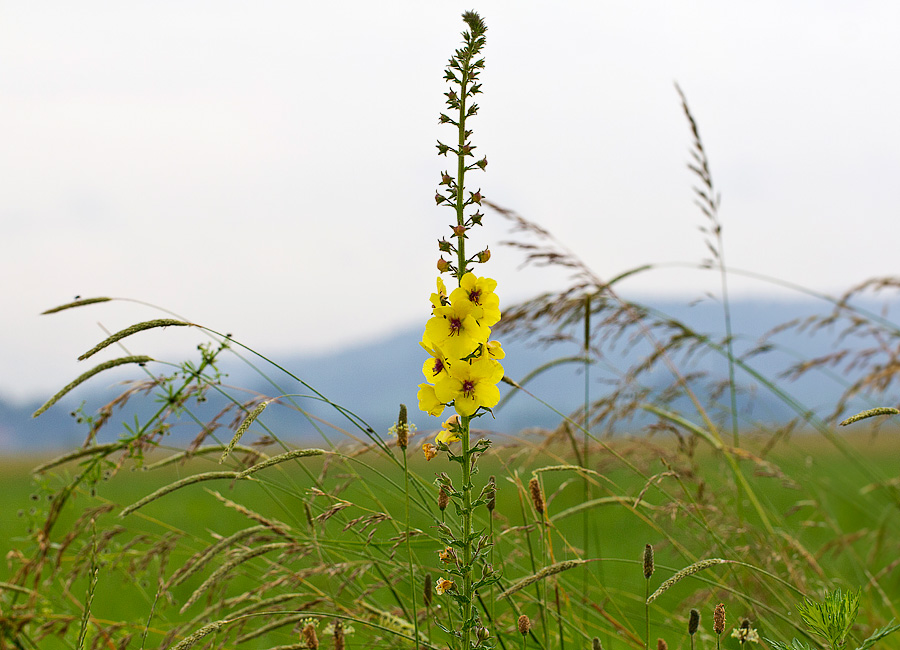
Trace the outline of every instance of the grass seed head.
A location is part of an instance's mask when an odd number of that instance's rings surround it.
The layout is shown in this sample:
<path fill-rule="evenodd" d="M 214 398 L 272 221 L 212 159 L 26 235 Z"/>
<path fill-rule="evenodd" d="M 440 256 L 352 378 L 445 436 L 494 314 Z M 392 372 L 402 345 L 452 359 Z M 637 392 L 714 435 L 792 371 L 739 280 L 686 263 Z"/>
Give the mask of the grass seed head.
<path fill-rule="evenodd" d="M 725 607 L 723 603 L 716 604 L 714 611 L 714 630 L 717 635 L 722 634 L 725 628 Z"/>
<path fill-rule="evenodd" d="M 303 628 L 301 632 L 301 639 L 306 645 L 306 646 L 312 650 L 317 650 L 319 647 L 319 642 L 316 633 L 314 623 L 307 623 Z"/>
<path fill-rule="evenodd" d="M 544 497 L 537 478 L 532 478 L 529 483 L 529 487 L 532 499 L 535 509 L 539 514 L 543 514 L 545 509 L 545 504 Z"/>
<path fill-rule="evenodd" d="M 592 639 L 592 650 L 602 650 L 602 645 L 600 640 L 597 636 Z"/>
<path fill-rule="evenodd" d="M 523 613 L 518 619 L 517 623 L 517 627 L 520 634 L 524 636 L 527 635 L 531 627 L 531 622 L 528 616 Z"/>
<path fill-rule="evenodd" d="M 648 543 L 644 548 L 643 557 L 643 571 L 645 579 L 649 580 L 654 572 L 654 554 L 652 546 Z"/>
<path fill-rule="evenodd" d="M 425 606 L 427 607 L 431 604 L 433 595 L 432 584 L 432 576 L 430 573 L 425 575 L 424 585 L 423 598 Z"/>
<path fill-rule="evenodd" d="M 696 633 L 699 627 L 700 621 L 700 614 L 698 610 L 692 608 L 690 611 L 688 626 L 688 633 L 692 636 Z"/>
<path fill-rule="evenodd" d="M 409 429 L 407 415 L 407 406 L 401 403 L 396 429 L 398 440 L 398 446 L 402 449 L 406 449 L 408 445 Z"/>
<path fill-rule="evenodd" d="M 657 645 L 657 650 L 668 650 L 668 646 L 666 641 L 662 638 L 658 638 Z"/>

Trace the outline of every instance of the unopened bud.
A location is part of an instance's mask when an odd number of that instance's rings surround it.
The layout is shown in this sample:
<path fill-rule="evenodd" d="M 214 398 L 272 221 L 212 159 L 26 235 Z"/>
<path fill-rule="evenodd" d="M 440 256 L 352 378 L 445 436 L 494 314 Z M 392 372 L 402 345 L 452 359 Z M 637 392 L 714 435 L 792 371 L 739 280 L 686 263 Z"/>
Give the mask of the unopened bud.
<path fill-rule="evenodd" d="M 438 142 L 436 146 L 437 146 L 439 154 L 440 155 L 445 155 L 449 152 L 450 147 L 442 143 Z"/>
<path fill-rule="evenodd" d="M 484 215 L 479 211 L 470 217 L 471 225 L 481 225 L 481 222 Z"/>
<path fill-rule="evenodd" d="M 436 193 L 434 199 L 435 197 L 436 204 L 439 204 L 445 200 L 446 200 L 444 196 L 439 193 Z"/>
<path fill-rule="evenodd" d="M 486 627 L 480 626 L 476 628 L 476 637 L 479 643 L 484 643 L 490 636 L 490 631 Z"/>
<path fill-rule="evenodd" d="M 488 485 L 489 491 L 486 506 L 489 512 L 493 512 L 495 508 L 496 502 L 496 483 L 495 478 L 492 474 L 489 479 Z"/>
<path fill-rule="evenodd" d="M 524 636 L 527 635 L 531 627 L 531 622 L 528 616 L 523 613 L 518 619 L 517 623 L 517 627 L 520 634 Z"/>
<path fill-rule="evenodd" d="M 444 172 L 441 177 L 441 184 L 444 185 L 448 185 L 448 186 L 452 183 L 453 179 L 447 172 Z"/>
<path fill-rule="evenodd" d="M 460 237 L 464 237 L 467 229 L 465 225 L 457 225 L 452 227 L 452 230 L 455 236 Z"/>
<path fill-rule="evenodd" d="M 473 194 L 472 193 L 471 200 L 472 202 L 480 205 L 483 197 L 482 196 L 479 189 L 479 191 Z"/>
<path fill-rule="evenodd" d="M 447 272 L 450 268 L 450 263 L 446 260 L 440 257 L 437 263 L 437 268 L 440 273 Z"/>
<path fill-rule="evenodd" d="M 485 156 L 482 160 L 478 161 L 477 165 L 483 170 L 486 168 L 487 164 L 487 159 Z"/>
<path fill-rule="evenodd" d="M 477 258 L 478 256 L 478 262 L 483 263 L 489 261 L 491 257 L 491 253 L 488 247 L 482 251 L 478 253 Z"/>

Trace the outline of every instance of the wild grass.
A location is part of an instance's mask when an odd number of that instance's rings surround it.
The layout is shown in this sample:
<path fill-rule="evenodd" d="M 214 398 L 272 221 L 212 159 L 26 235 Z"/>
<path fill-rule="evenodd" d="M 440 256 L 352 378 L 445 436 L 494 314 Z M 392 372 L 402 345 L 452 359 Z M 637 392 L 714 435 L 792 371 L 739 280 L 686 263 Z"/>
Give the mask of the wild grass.
<path fill-rule="evenodd" d="M 404 407 L 393 432 L 379 431 L 296 375 L 227 335 L 179 317 L 142 322 L 107 338 L 84 357 L 156 327 L 192 326 L 209 337 L 194 360 L 171 363 L 133 354 L 103 363 L 71 383 L 37 412 L 52 408 L 61 395 L 115 364 L 135 363 L 142 374 L 109 404 L 77 413 L 87 430 L 83 447 L 36 466 L 31 497 L 7 543 L 7 576 L 0 584 L 0 648 L 596 648 L 739 647 L 758 642 L 785 649 L 892 643 L 900 595 L 900 495 L 893 441 L 872 437 L 877 454 L 837 433 L 834 427 L 861 394 L 873 402 L 865 426 L 897 411 L 882 406 L 900 365 L 900 327 L 853 301 L 863 293 L 895 290 L 900 282 L 883 278 L 859 285 L 836 299 L 821 295 L 823 315 L 783 326 L 753 347 L 739 349 L 728 300 L 722 216 L 699 129 L 680 90 L 680 100 L 692 134 L 690 164 L 713 258 L 699 265 L 720 274 L 725 336 L 704 333 L 618 294 L 619 281 L 655 268 L 643 265 L 605 281 L 540 225 L 465 188 L 464 174 L 485 168 L 487 159 L 466 163 L 473 150 L 466 122 L 478 108 L 465 102 L 475 91 L 484 31 L 468 13 L 464 45 L 452 58 L 445 78 L 463 90 L 446 94 L 451 111 L 439 121 L 458 127 L 459 143 L 437 149 L 458 156 L 456 177 L 443 171 L 437 203 L 453 207 L 455 243 L 441 239 L 442 267 L 461 281 L 467 266 L 489 261 L 489 247 L 467 258 L 464 239 L 485 215 L 506 218 L 526 262 L 570 269 L 569 286 L 505 309 L 495 335 L 571 343 L 573 353 L 525 377 L 503 377 L 509 391 L 533 399 L 528 380 L 550 367 L 573 362 L 585 374 L 584 404 L 552 430 L 506 435 L 478 428 L 491 392 L 471 411 L 462 410 L 462 392 L 450 401 L 462 417 L 441 427 L 436 439 L 408 424 Z M 868 342 L 798 361 L 774 377 L 760 363 L 785 327 L 820 331 L 836 327 L 840 341 Z M 791 397 L 788 378 L 823 371 L 852 372 L 843 397 L 829 413 L 819 414 Z M 753 382 L 795 412 L 789 422 L 758 422 L 737 409 L 742 382 Z M 269 394 L 250 394 L 225 384 L 219 366 L 226 355 L 242 360 L 267 379 Z M 275 409 L 285 409 L 321 434 L 314 444 L 292 449 L 268 418 Z M 615 363 L 615 346 L 639 346 L 645 353 L 629 368 Z M 721 376 L 698 371 L 694 361 L 703 354 L 720 359 Z M 498 351 L 486 339 L 476 351 L 450 362 L 466 364 Z M 333 418 L 325 424 L 303 408 L 312 401 L 330 406 Z M 47 311 L 88 307 L 104 299 L 79 300 Z M 435 311 L 451 302 L 438 293 L 431 297 Z"/>

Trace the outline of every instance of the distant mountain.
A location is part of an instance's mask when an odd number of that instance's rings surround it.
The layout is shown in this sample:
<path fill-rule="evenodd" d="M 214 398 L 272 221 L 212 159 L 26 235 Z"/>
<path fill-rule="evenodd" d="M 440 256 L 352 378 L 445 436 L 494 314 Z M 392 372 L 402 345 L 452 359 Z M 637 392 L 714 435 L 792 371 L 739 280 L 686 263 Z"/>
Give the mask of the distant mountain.
<path fill-rule="evenodd" d="M 276 360 L 322 395 L 359 416 L 375 429 L 383 433 L 395 421 L 400 402 L 410 406 L 411 420 L 424 430 L 434 428 L 440 422 L 417 411 L 416 393 L 426 355 L 418 343 L 423 328 L 421 324 L 393 336 L 322 355 L 289 355 Z M 84 400 L 91 411 L 117 396 L 116 388 L 95 378 L 35 420 L 30 417 L 39 403 L 16 408 L 0 399 L 0 449 L 3 453 L 70 448 L 81 444 L 86 431 L 69 413 Z M 789 329 L 773 339 L 783 349 L 749 359 L 758 372 L 773 378 L 805 407 L 830 411 L 843 389 L 839 379 L 820 372 L 790 383 L 775 376 L 795 360 L 832 352 L 837 331 L 824 330 L 814 336 Z M 822 303 L 742 300 L 732 303 L 736 353 L 743 354 L 766 332 L 785 321 L 828 311 Z M 296 400 L 308 413 L 342 427 L 350 426 L 349 420 L 302 385 L 261 362 L 256 363 L 279 385 L 275 386 L 240 362 L 226 364 L 226 383 L 269 395 L 296 393 L 308 395 Z M 554 366 L 526 387 L 564 414 L 578 410 L 584 397 L 583 365 L 571 363 Z M 518 394 L 497 415 L 496 422 L 485 416 L 476 426 L 512 433 L 529 427 L 553 427 L 561 418 L 527 395 Z M 519 381 L 534 369 L 562 357 L 576 356 L 581 352 L 574 342 L 544 347 L 513 339 L 503 341 L 508 355 L 504 361 L 507 376 Z M 590 392 L 594 399 L 608 392 L 609 378 L 635 363 L 652 349 L 640 336 L 634 341 L 620 340 L 604 348 L 604 363 L 590 368 Z M 721 307 L 710 300 L 692 306 L 671 302 L 656 302 L 654 308 L 698 332 L 708 333 L 712 339 L 721 339 L 724 328 Z M 737 381 L 749 391 L 742 392 L 738 406 L 742 413 L 752 409 L 754 417 L 778 422 L 793 415 L 781 400 L 770 395 L 761 383 L 738 370 Z M 287 409 L 267 409 L 264 422 L 286 440 L 297 442 L 317 435 L 313 426 L 300 415 Z M 708 371 L 726 378 L 727 368 L 724 358 L 712 351 L 693 359 L 690 372 Z M 133 422 L 135 411 L 116 411 L 105 433 L 107 439 L 121 430 L 122 422 Z M 146 397 L 135 398 L 138 417 L 146 417 L 157 405 Z M 663 370 L 645 377 L 643 381 L 662 386 L 672 381 Z M 222 404 L 195 405 L 199 416 L 211 417 Z M 196 430 L 187 425 L 184 432 L 172 431 L 182 439 L 192 438 Z M 848 340 L 849 346 L 858 350 L 867 342 Z M 229 439 L 228 429 L 219 436 Z M 674 355 L 677 363 L 683 353 Z"/>

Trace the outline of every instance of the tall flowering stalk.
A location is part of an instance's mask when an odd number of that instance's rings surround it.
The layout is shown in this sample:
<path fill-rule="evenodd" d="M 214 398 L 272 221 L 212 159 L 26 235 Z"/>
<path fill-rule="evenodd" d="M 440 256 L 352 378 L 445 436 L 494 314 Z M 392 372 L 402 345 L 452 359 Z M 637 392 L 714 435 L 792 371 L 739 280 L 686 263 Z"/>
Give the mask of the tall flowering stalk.
<path fill-rule="evenodd" d="M 437 264 L 440 274 L 451 274 L 456 286 L 449 294 L 442 276 L 438 276 L 436 290 L 430 297 L 432 315 L 426 325 L 421 344 L 430 357 L 422 364 L 426 382 L 419 385 L 419 408 L 436 418 L 448 407 L 456 411 L 442 426 L 433 443 L 422 446 L 428 460 L 441 450 L 461 466 L 461 485 L 457 490 L 445 473 L 439 480 L 441 491 L 455 501 L 459 522 L 458 531 L 442 524 L 440 531 L 446 547 L 439 556 L 451 577 L 438 580 L 438 594 L 446 593 L 459 605 L 459 629 L 452 630 L 459 648 L 487 647 L 488 635 L 474 606 L 477 590 L 497 581 L 488 561 L 490 541 L 473 533 L 473 510 L 488 503 L 488 493 L 484 489 L 476 499 L 472 482 L 478 456 L 488 448 L 490 442 L 482 439 L 473 444 L 469 438 L 471 421 L 487 412 L 500 401 L 498 385 L 504 373 L 500 360 L 505 354 L 500 344 L 490 339 L 491 329 L 501 318 L 495 280 L 477 276 L 471 269 L 475 264 L 487 262 L 491 256 L 488 248 L 467 257 L 466 244 L 468 231 L 481 223 L 481 191 L 469 192 L 464 185 L 467 172 L 486 169 L 487 157 L 476 159 L 467 120 L 479 111 L 473 97 L 480 92 L 479 75 L 485 60 L 479 56 L 485 44 L 485 23 L 475 12 L 466 12 L 462 17 L 468 28 L 462 35 L 464 43 L 450 60 L 444 76 L 451 86 L 445 95 L 448 112 L 440 114 L 439 123 L 456 126 L 458 137 L 455 146 L 437 142 L 438 155 L 456 157 L 456 174 L 443 171 L 435 198 L 437 205 L 450 207 L 456 213 L 449 240 L 445 235 L 437 244 L 441 254 Z M 457 455 L 450 446 L 458 441 L 462 450 Z"/>

